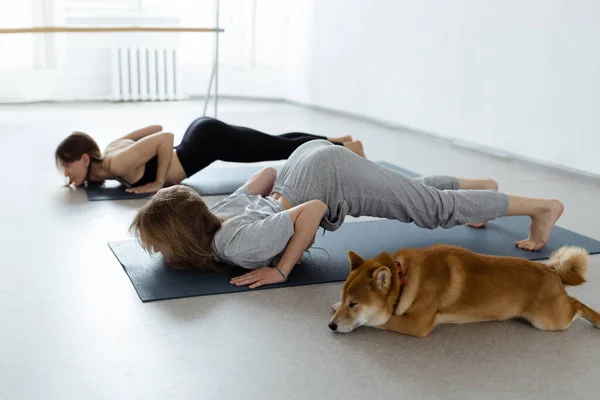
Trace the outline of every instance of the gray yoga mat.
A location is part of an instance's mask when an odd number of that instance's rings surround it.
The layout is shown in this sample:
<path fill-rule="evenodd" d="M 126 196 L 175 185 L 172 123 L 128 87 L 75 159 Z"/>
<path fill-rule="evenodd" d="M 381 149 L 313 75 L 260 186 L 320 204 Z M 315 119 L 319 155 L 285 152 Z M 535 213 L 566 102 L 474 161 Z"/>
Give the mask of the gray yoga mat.
<path fill-rule="evenodd" d="M 243 185 L 252 174 L 262 169 L 265 166 L 259 165 L 246 165 L 238 167 L 209 167 L 197 173 L 192 177 L 183 181 L 182 183 L 192 188 L 201 195 L 219 195 L 232 193 L 238 188 Z M 129 193 L 125 191 L 125 186 L 115 181 L 108 181 L 101 185 L 88 185 L 84 188 L 89 201 L 116 200 L 130 200 L 147 198 L 152 194 L 139 194 Z M 411 177 L 416 177 L 418 174 L 384 161 L 379 161 L 378 164 L 395 170 Z M 279 171 L 282 166 L 274 166 Z"/>
<path fill-rule="evenodd" d="M 362 222 L 348 222 L 336 231 L 323 233 L 320 228 L 309 256 L 305 252 L 300 264 L 296 266 L 285 283 L 265 286 L 254 290 L 341 281 L 347 277 L 349 266 L 347 255 L 349 248 L 366 258 L 372 257 L 384 251 L 393 252 L 401 248 L 414 247 L 427 247 L 434 244 L 441 243 L 460 246 L 482 254 L 520 257 L 535 260 L 547 259 L 553 251 L 564 245 L 577 245 L 585 248 L 591 253 L 600 253 L 600 242 L 590 238 L 556 226 L 548 243 L 540 252 L 528 252 L 515 247 L 514 242 L 527 236 L 530 222 L 528 217 L 507 217 L 490 222 L 486 228 L 478 229 L 461 226 L 450 229 L 429 230 L 392 220 L 373 220 Z M 230 278 L 246 272 L 238 267 L 228 274 L 206 273 L 174 270 L 166 265 L 160 255 L 151 257 L 143 251 L 135 240 L 108 242 L 111 249 L 122 265 L 143 302 L 168 299 L 246 291 L 251 289 L 229 285 Z"/>

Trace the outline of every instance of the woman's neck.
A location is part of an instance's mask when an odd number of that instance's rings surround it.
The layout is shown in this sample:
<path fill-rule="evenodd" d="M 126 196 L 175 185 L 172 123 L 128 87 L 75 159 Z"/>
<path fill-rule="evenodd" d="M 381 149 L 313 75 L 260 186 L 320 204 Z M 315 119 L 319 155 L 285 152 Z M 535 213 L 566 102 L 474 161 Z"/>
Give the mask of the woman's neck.
<path fill-rule="evenodd" d="M 88 170 L 87 179 L 91 181 L 103 181 L 109 179 L 114 179 L 114 175 L 112 175 L 108 169 L 103 166 L 103 161 L 91 161 L 90 165 Z"/>

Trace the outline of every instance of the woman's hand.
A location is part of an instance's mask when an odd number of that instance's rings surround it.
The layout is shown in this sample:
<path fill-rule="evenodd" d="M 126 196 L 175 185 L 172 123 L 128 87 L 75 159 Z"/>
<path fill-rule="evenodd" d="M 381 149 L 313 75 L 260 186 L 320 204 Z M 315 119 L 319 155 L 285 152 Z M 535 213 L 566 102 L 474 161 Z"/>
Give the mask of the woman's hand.
<path fill-rule="evenodd" d="M 276 268 L 272 267 L 263 267 L 247 273 L 235 278 L 231 279 L 230 283 L 237 286 L 242 286 L 249 285 L 250 289 L 265 285 L 284 282 L 306 249 L 310 247 L 314 241 L 319 224 L 327 208 L 326 204 L 319 200 L 310 200 L 285 212 L 290 213 L 294 227 L 294 233 L 290 239 Z"/>
<path fill-rule="evenodd" d="M 256 288 L 264 285 L 271 284 L 280 283 L 285 281 L 284 277 L 282 276 L 276 268 L 272 267 L 262 267 L 255 270 L 249 272 L 240 276 L 234 278 L 230 280 L 230 284 L 237 286 L 242 286 L 249 285 L 250 289 Z"/>
<path fill-rule="evenodd" d="M 155 181 L 141 186 L 129 188 L 126 189 L 126 192 L 139 194 L 144 193 L 153 193 L 159 190 L 164 187 L 164 182 L 159 181 Z"/>

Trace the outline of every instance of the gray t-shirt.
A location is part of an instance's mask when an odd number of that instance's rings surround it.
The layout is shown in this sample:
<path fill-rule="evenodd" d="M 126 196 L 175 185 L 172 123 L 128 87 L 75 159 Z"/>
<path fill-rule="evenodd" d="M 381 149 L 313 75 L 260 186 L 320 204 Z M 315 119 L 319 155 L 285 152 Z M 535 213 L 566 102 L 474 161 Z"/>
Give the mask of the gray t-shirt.
<path fill-rule="evenodd" d="M 211 212 L 218 217 L 226 220 L 215 236 L 211 247 L 217 261 L 240 266 L 249 269 L 255 269 L 260 267 L 273 265 L 276 257 L 285 250 L 288 242 L 294 233 L 293 221 L 289 212 L 274 198 L 250 194 L 245 184 L 227 197 L 210 208 Z"/>

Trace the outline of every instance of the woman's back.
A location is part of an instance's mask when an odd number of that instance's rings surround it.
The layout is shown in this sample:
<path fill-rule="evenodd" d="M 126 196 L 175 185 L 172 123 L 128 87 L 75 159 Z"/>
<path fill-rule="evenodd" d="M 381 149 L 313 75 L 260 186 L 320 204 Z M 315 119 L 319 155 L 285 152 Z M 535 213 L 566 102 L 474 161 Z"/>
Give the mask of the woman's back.
<path fill-rule="evenodd" d="M 127 148 L 132 145 L 136 141 L 129 139 L 124 138 L 120 138 L 115 140 L 108 144 L 106 148 L 105 147 L 104 155 L 105 159 L 107 155 L 113 155 L 118 152 Z"/>
<path fill-rule="evenodd" d="M 128 186 L 137 186 L 153 182 L 156 176 L 157 158 L 154 157 L 144 164 L 137 166 L 121 176 L 115 176 L 115 179 Z M 137 141 L 129 138 L 119 138 L 108 144 L 104 152 L 103 158 L 106 160 L 104 167 L 112 173 L 111 164 L 112 159 L 132 146 Z"/>
<path fill-rule="evenodd" d="M 294 231 L 292 219 L 281 203 L 269 196 L 251 195 L 246 186 L 242 186 L 231 195 L 211 207 L 210 211 L 224 221 L 221 228 L 214 236 L 212 249 L 218 261 L 241 266 L 245 268 L 256 268 L 271 264 L 274 257 L 283 251 Z"/>

